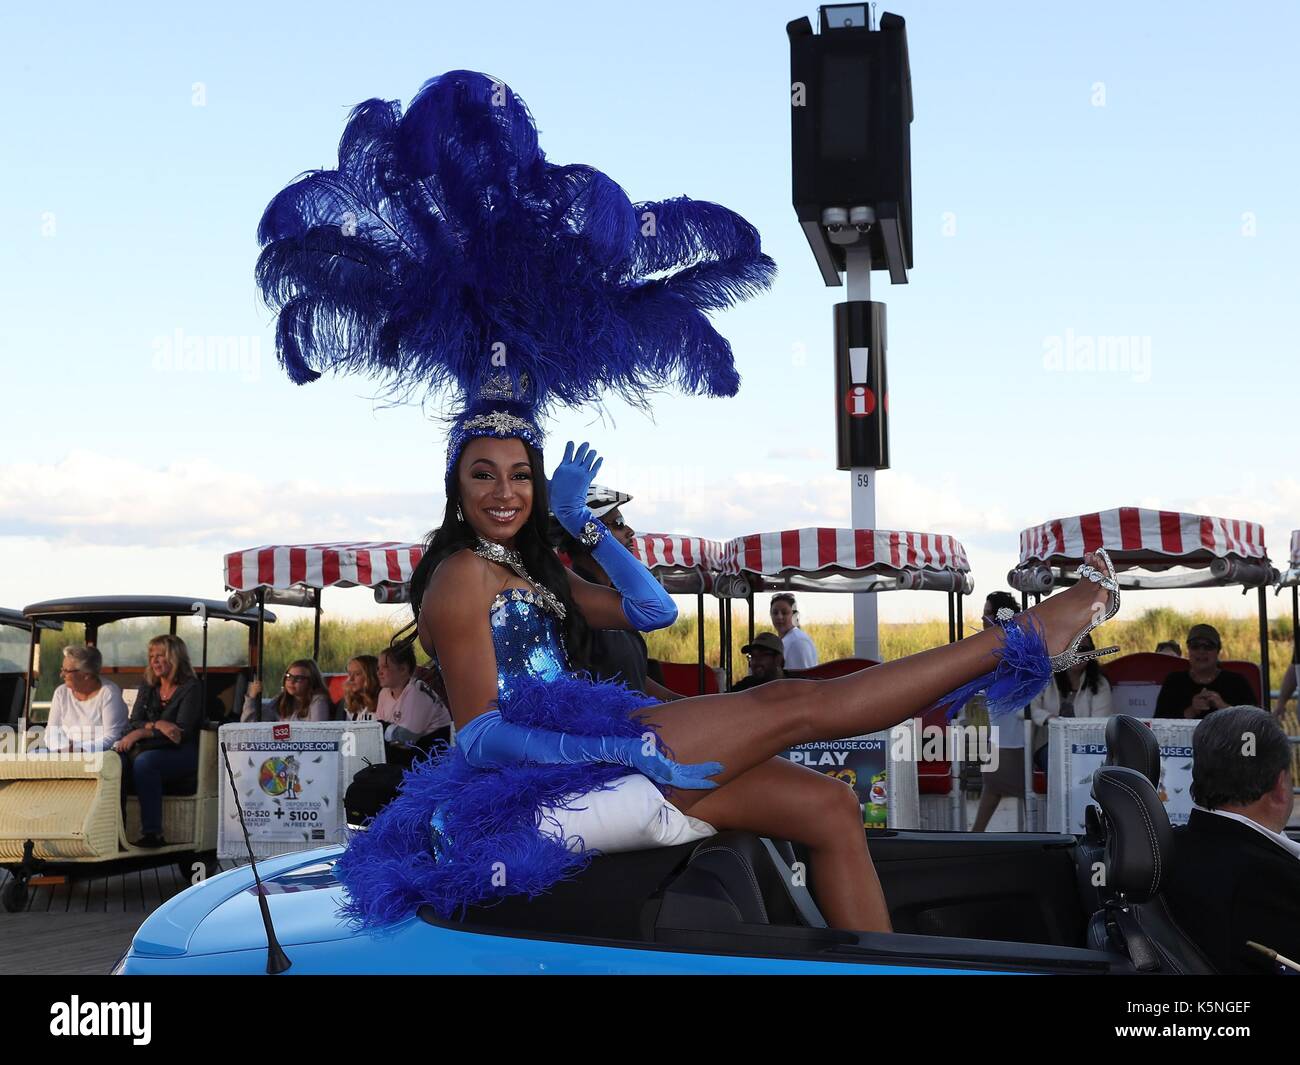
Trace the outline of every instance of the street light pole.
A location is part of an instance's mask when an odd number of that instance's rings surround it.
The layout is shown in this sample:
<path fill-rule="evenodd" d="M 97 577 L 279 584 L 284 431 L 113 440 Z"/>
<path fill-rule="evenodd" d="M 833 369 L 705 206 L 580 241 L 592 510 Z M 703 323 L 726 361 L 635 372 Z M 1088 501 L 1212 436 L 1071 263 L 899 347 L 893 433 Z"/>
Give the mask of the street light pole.
<path fill-rule="evenodd" d="M 876 476 L 889 465 L 885 305 L 871 300 L 871 272 L 886 269 L 893 284 L 905 284 L 912 261 L 910 126 L 913 119 L 910 68 L 904 19 L 886 12 L 877 28 L 865 4 L 829 4 L 819 8 L 818 33 L 806 17 L 787 24 L 791 56 L 792 204 L 826 286 L 847 285 L 847 299 L 834 307 L 834 377 L 837 468 L 850 472 L 852 526 L 856 530 L 876 529 Z M 880 661 L 877 603 L 873 592 L 854 593 L 854 655 Z"/>

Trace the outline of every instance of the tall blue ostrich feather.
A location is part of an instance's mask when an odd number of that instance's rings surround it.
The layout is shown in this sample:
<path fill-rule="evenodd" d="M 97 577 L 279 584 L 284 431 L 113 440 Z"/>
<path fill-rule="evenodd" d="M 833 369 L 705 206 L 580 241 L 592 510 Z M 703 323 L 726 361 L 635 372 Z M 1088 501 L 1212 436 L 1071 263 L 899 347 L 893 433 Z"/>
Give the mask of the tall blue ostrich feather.
<path fill-rule="evenodd" d="M 487 381 L 507 375 L 513 392 L 541 416 L 554 405 L 581 406 L 611 392 L 644 409 L 648 394 L 673 386 L 691 395 L 734 396 L 740 384 L 730 347 L 705 314 L 729 306 L 768 286 L 776 270 L 753 227 L 736 213 L 712 203 L 679 198 L 634 204 L 620 186 L 593 166 L 547 162 L 527 107 L 506 85 L 481 73 L 454 70 L 425 82 L 404 115 L 398 102 L 370 99 L 352 110 L 339 146 L 338 167 L 306 172 L 272 199 L 261 218 L 256 278 L 267 304 L 277 311 L 276 350 L 290 378 L 301 385 L 330 370 L 375 375 L 399 393 L 447 394 L 472 405 Z"/>

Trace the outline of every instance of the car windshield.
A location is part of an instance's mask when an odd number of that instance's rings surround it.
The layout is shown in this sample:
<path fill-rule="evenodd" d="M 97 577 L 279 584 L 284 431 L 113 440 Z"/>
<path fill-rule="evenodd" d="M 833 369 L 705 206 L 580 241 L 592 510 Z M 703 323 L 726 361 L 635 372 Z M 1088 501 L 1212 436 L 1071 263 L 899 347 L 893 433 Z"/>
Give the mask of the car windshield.
<path fill-rule="evenodd" d="M 30 636 L 26 630 L 12 625 L 0 625 L 0 673 L 19 673 L 24 671 Z"/>
<path fill-rule="evenodd" d="M 105 667 L 140 668 L 146 664 L 149 640 L 170 632 L 169 618 L 136 618 L 113 622 L 99 627 L 97 645 L 103 657 Z M 207 664 L 212 667 L 242 665 L 248 663 L 248 629 L 239 622 L 213 619 L 208 622 Z M 203 625 L 195 618 L 178 618 L 176 633 L 186 644 L 192 665 L 197 671 L 203 663 Z"/>

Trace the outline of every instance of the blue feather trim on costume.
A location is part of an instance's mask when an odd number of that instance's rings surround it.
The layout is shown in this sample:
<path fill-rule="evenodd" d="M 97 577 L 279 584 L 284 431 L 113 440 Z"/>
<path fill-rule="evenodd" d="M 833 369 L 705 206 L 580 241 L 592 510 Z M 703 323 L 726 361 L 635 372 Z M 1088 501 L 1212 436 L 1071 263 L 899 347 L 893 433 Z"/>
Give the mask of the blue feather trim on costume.
<path fill-rule="evenodd" d="M 470 767 L 457 747 L 441 755 L 415 764 L 405 775 L 401 792 L 374 820 L 366 832 L 353 834 L 335 873 L 348 892 L 342 913 L 363 926 L 376 927 L 407 917 L 418 905 L 429 904 L 446 919 L 470 905 L 490 904 L 512 894 L 534 896 L 583 869 L 593 852 L 572 851 L 537 830 L 537 809 L 561 804 L 566 797 L 600 789 L 633 771 L 617 764 L 540 765 L 527 764 L 498 768 Z M 550 681 L 523 675 L 500 701 L 499 710 L 506 721 L 539 729 L 594 736 L 640 737 L 651 727 L 633 716 L 656 701 L 619 683 L 564 676 Z M 432 847 L 431 819 L 439 811 L 446 860 L 436 859 Z"/>
<path fill-rule="evenodd" d="M 1037 696 L 1052 678 L 1050 660 L 1041 626 L 1029 615 L 1020 615 L 1002 628 L 1003 642 L 994 653 L 997 659 L 995 668 L 937 700 L 934 706 L 948 706 L 947 717 L 952 721 L 975 695 L 984 694 L 990 718 L 1021 710 Z"/>

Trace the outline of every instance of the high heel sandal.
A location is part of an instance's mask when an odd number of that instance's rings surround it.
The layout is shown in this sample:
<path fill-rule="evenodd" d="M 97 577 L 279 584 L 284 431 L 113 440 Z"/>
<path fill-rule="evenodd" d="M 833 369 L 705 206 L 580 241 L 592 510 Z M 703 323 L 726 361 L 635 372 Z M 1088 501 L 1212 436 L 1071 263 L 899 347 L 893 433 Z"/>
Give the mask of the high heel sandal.
<path fill-rule="evenodd" d="M 1075 637 L 1066 650 L 1050 658 L 1050 666 L 1053 673 L 1058 673 L 1120 650 L 1118 646 L 1080 652 L 1079 647 L 1082 642 L 1093 630 L 1113 617 L 1118 611 L 1120 603 L 1120 592 L 1113 564 L 1107 551 L 1102 547 L 1095 552 L 1105 568 L 1103 572 L 1086 563 L 1079 569 L 1079 577 L 1101 585 L 1107 592 L 1111 593 L 1107 609 L 1100 617 L 1096 617 L 1082 630 Z"/>
<path fill-rule="evenodd" d="M 1097 553 L 1105 572 L 1085 563 L 1080 570 L 1080 577 L 1102 585 L 1113 596 L 1107 609 L 1100 617 L 1095 617 L 1074 639 L 1066 650 L 1056 655 L 1049 655 L 1042 626 L 1033 615 L 999 611 L 997 618 L 1002 630 L 1002 643 L 995 653 L 996 662 L 993 669 L 942 697 L 933 706 L 946 706 L 949 719 L 953 719 L 973 696 L 984 695 L 990 719 L 1000 714 L 1018 712 L 1032 701 L 1051 680 L 1053 674 L 1117 651 L 1117 647 L 1081 652 L 1078 646 L 1092 630 L 1115 615 L 1119 608 L 1120 594 L 1113 565 L 1107 552 L 1101 548 Z"/>

